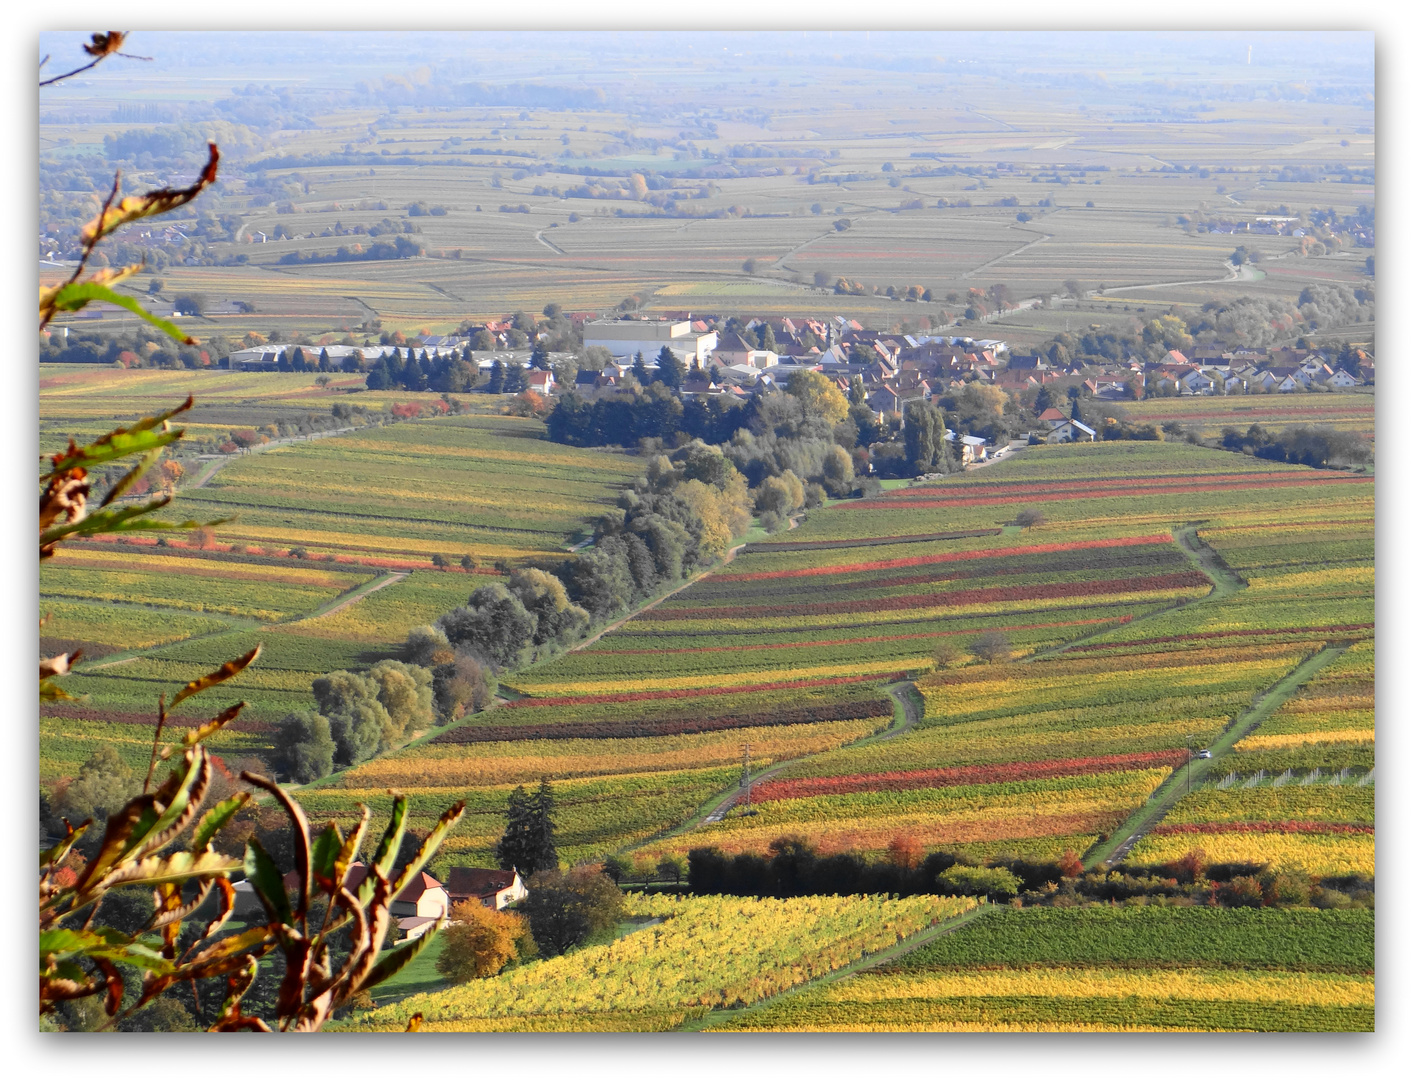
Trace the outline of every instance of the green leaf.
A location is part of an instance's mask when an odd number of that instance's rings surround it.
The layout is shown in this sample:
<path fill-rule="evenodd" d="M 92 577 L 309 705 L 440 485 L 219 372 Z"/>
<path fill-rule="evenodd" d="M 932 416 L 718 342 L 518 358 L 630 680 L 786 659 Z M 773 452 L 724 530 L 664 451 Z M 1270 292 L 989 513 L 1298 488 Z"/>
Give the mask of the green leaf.
<path fill-rule="evenodd" d="M 414 941 L 386 955 L 378 961 L 360 988 L 366 990 L 392 977 L 413 960 L 424 950 L 444 924 L 446 919 L 440 919 L 436 925 Z"/>
<path fill-rule="evenodd" d="M 209 808 L 195 827 L 191 849 L 194 852 L 205 851 L 214 837 L 250 799 L 250 792 L 241 792 Z"/>
<path fill-rule="evenodd" d="M 433 855 L 451 829 L 455 826 L 462 816 L 465 806 L 464 802 L 459 801 L 443 813 L 438 823 L 429 834 L 396 883 L 392 886 L 391 895 L 397 897 Z"/>
<path fill-rule="evenodd" d="M 94 301 L 105 301 L 121 307 L 135 314 L 159 330 L 183 344 L 194 345 L 198 342 L 174 324 L 150 313 L 135 300 L 117 293 L 103 284 L 91 282 L 72 282 L 62 286 L 52 300 L 55 309 L 63 311 L 77 311 Z"/>
<path fill-rule="evenodd" d="M 408 806 L 407 797 L 400 793 L 394 793 L 394 800 L 390 820 L 376 849 L 373 864 L 384 877 L 388 877 L 400 847 L 405 830 Z M 366 904 L 373 893 L 374 885 L 374 875 L 370 873 L 361 885 L 358 896 L 361 904 Z"/>
<path fill-rule="evenodd" d="M 332 820 L 315 839 L 311 852 L 312 870 L 315 880 L 324 891 L 332 894 L 342 882 L 336 881 L 338 858 L 345 842 L 336 824 Z"/>
<path fill-rule="evenodd" d="M 192 408 L 194 403 L 193 397 L 189 396 L 181 405 L 165 412 L 140 419 L 128 428 L 118 428 L 89 445 L 79 448 L 72 453 L 58 456 L 54 461 L 52 470 L 40 478 L 46 481 L 59 473 L 78 467 L 91 468 L 117 458 L 162 447 L 182 436 L 182 430 L 169 431 L 167 422 L 170 418 Z"/>
<path fill-rule="evenodd" d="M 293 917 L 289 901 L 279 869 L 257 839 L 253 838 L 247 841 L 244 863 L 245 875 L 273 918 L 286 925 L 291 925 Z"/>
<path fill-rule="evenodd" d="M 106 928 L 96 930 L 66 929 L 52 929 L 41 931 L 39 952 L 41 972 L 46 971 L 79 957 L 120 962 L 161 973 L 171 970 L 173 965 L 159 952 L 116 931 Z"/>
<path fill-rule="evenodd" d="M 163 448 L 159 447 L 144 454 L 138 464 L 131 469 L 109 490 L 100 503 L 100 507 L 105 507 L 115 502 L 127 493 L 130 487 L 160 459 Z M 184 428 L 176 432 L 179 438 L 184 432 Z"/>
<path fill-rule="evenodd" d="M 74 844 L 92 825 L 92 820 L 87 820 L 79 826 L 71 831 L 60 843 L 40 853 L 40 867 L 60 862 L 66 857 Z"/>

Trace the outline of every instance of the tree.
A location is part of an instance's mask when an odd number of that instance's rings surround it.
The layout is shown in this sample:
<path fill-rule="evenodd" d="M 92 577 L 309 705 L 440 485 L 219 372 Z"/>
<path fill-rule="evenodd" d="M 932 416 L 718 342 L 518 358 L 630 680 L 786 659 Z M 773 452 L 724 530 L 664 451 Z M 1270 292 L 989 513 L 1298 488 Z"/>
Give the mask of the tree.
<path fill-rule="evenodd" d="M 75 824 L 90 816 L 100 823 L 141 790 L 141 782 L 112 746 L 102 745 L 83 762 L 76 777 L 54 797 L 54 810 L 56 814 L 68 818 Z"/>
<path fill-rule="evenodd" d="M 989 663 L 995 663 L 1002 660 L 1010 659 L 1013 649 L 1012 642 L 1006 634 L 999 631 L 990 631 L 973 640 L 968 646 L 968 650 L 980 659 Z"/>
<path fill-rule="evenodd" d="M 443 946 L 435 967 L 450 983 L 459 984 L 496 975 L 519 954 L 518 943 L 529 937 L 529 923 L 524 917 L 513 912 L 493 909 L 474 899 L 455 904 L 450 913 L 452 924 L 442 932 Z"/>
<path fill-rule="evenodd" d="M 287 714 L 274 734 L 271 767 L 296 783 L 308 783 L 328 775 L 333 769 L 335 746 L 328 719 L 316 712 L 305 710 Z"/>
<path fill-rule="evenodd" d="M 1033 406 L 1033 412 L 1038 417 L 1047 410 L 1055 406 L 1054 398 L 1049 387 L 1043 385 L 1038 389 Z"/>
<path fill-rule="evenodd" d="M 489 380 L 486 388 L 488 393 L 499 394 L 505 392 L 506 368 L 501 360 L 497 359 L 492 364 L 490 371 Z"/>
<path fill-rule="evenodd" d="M 658 861 L 656 869 L 659 877 L 666 881 L 671 881 L 675 884 L 680 884 L 687 870 L 686 863 L 682 856 L 671 854 L 666 854 Z"/>
<path fill-rule="evenodd" d="M 813 279 L 815 286 L 821 288 L 827 287 L 830 283 L 831 275 L 828 271 L 822 269 L 814 272 Z"/>
<path fill-rule="evenodd" d="M 441 617 L 437 623 L 452 645 L 478 654 L 502 668 L 512 666 L 521 659 L 522 651 L 534 640 L 539 620 L 504 583 L 498 581 L 475 590 L 464 607 L 458 608 Z"/>
<path fill-rule="evenodd" d="M 311 688 L 320 713 L 328 719 L 331 735 L 335 744 L 335 761 L 345 766 L 358 764 L 377 753 L 383 741 L 384 733 L 394 726 L 386 709 L 378 699 L 379 684 L 370 677 L 341 670 L 314 680 Z"/>
<path fill-rule="evenodd" d="M 556 869 L 538 872 L 527 882 L 528 894 L 521 906 L 529 921 L 532 935 L 541 952 L 551 956 L 560 955 L 594 934 L 612 930 L 622 913 L 623 895 L 617 886 L 604 874 L 589 867 L 579 867 L 565 874 Z"/>
<path fill-rule="evenodd" d="M 1035 527 L 1045 523 L 1045 518 L 1043 512 L 1035 508 L 1024 508 L 1017 513 L 1015 523 L 1020 526 L 1026 528 Z"/>
<path fill-rule="evenodd" d="M 530 357 L 531 365 L 540 370 L 550 370 L 550 351 L 547 343 L 542 340 L 537 340 L 532 347 Z"/>
<path fill-rule="evenodd" d="M 553 836 L 555 827 L 552 816 L 554 807 L 553 795 L 548 779 L 543 779 L 535 795 L 528 794 L 523 785 L 518 785 L 508 798 L 506 830 L 497 846 L 497 862 L 503 870 L 517 870 L 524 879 L 542 871 L 558 871 L 558 856 Z"/>
<path fill-rule="evenodd" d="M 945 444 L 945 418 L 938 408 L 920 399 L 907 402 L 904 413 L 904 433 L 905 455 L 909 467 L 916 473 L 926 473 L 941 465 L 948 472 Z"/>
<path fill-rule="evenodd" d="M 519 393 L 526 389 L 527 383 L 524 369 L 518 362 L 512 362 L 506 370 L 505 383 L 503 389 L 505 393 Z"/>
<path fill-rule="evenodd" d="M 832 425 L 842 421 L 849 415 L 849 402 L 831 379 L 819 372 L 811 370 L 803 370 L 791 375 L 786 392 L 799 401 L 806 416 L 822 418 Z"/>
<path fill-rule="evenodd" d="M 661 346 L 657 359 L 658 365 L 658 380 L 673 390 L 680 390 L 687 371 L 682 362 L 668 345 Z"/>
<path fill-rule="evenodd" d="M 996 283 L 988 288 L 987 295 L 991 298 L 994 310 L 998 312 L 1004 311 L 1009 302 L 1010 292 L 1009 286 L 1004 283 Z"/>
<path fill-rule="evenodd" d="M 615 855 L 610 855 L 604 858 L 601 871 L 617 885 L 627 878 L 632 869 L 630 863 Z"/>
<path fill-rule="evenodd" d="M 631 370 L 634 377 L 638 382 L 640 386 L 646 387 L 651 380 L 642 351 L 640 350 L 635 355 Z"/>
<path fill-rule="evenodd" d="M 915 836 L 908 834 L 898 834 L 891 839 L 888 845 L 888 854 L 890 863 L 898 868 L 906 870 L 913 870 L 922 863 L 924 852 L 922 845 Z"/>

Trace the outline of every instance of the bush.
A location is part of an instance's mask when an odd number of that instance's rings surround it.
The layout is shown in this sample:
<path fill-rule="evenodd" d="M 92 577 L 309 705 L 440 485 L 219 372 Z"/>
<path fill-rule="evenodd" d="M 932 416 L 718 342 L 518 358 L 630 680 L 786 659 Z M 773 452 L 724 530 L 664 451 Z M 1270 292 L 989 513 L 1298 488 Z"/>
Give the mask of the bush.
<path fill-rule="evenodd" d="M 513 912 L 493 909 L 473 899 L 454 905 L 450 913 L 452 924 L 442 931 L 443 947 L 435 965 L 439 973 L 455 984 L 496 975 L 514 960 L 529 954 L 535 948 L 525 917 Z"/>
<path fill-rule="evenodd" d="M 1038 508 L 1024 508 L 1016 516 L 1015 523 L 1019 526 L 1026 528 L 1036 527 L 1045 523 L 1045 516 Z"/>
<path fill-rule="evenodd" d="M 939 874 L 938 881 L 945 893 L 951 895 L 980 896 L 985 895 L 994 900 L 1006 900 L 1016 896 L 1022 882 L 1014 873 L 1002 868 L 971 867 L 957 864 Z"/>

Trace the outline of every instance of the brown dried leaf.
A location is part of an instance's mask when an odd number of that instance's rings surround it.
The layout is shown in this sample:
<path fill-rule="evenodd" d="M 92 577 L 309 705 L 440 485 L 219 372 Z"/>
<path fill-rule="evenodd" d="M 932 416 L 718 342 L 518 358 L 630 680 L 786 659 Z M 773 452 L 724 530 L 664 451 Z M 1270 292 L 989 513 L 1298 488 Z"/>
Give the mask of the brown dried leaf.
<path fill-rule="evenodd" d="M 151 216 L 162 214 L 190 202 L 215 181 L 220 154 L 215 143 L 209 143 L 208 161 L 195 183 L 189 187 L 180 189 L 159 189 L 136 196 L 128 196 L 105 208 L 95 219 L 84 226 L 80 236 L 84 244 L 91 245 L 126 224 Z"/>
<path fill-rule="evenodd" d="M 227 662 L 215 671 L 189 683 L 175 695 L 169 708 L 174 709 L 181 702 L 194 695 L 230 679 L 242 671 L 259 656 L 263 646 L 258 643 L 255 648 L 240 658 Z"/>

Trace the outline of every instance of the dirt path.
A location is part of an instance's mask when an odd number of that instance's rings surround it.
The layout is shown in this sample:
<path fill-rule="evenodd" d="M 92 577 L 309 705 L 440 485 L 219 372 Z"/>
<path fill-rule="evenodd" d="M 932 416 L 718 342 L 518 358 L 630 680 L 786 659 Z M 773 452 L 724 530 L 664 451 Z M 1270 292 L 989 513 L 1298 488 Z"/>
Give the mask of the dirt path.
<path fill-rule="evenodd" d="M 334 614 L 363 599 L 382 588 L 400 581 L 409 576 L 410 571 L 390 571 L 358 588 L 341 599 L 337 599 L 329 606 L 319 609 L 294 622 L 305 622 Z"/>
<path fill-rule="evenodd" d="M 543 229 L 534 234 L 537 241 L 548 248 L 553 252 L 562 256 L 568 255 L 564 250 L 544 236 Z"/>
<path fill-rule="evenodd" d="M 961 279 L 967 279 L 1005 260 L 1021 253 L 1041 243 L 1053 238 L 1053 234 L 1043 234 L 1036 239 L 1030 241 L 1015 249 L 998 256 L 979 265 L 961 275 Z"/>
<path fill-rule="evenodd" d="M 1228 566 L 1217 552 L 1201 540 L 1198 534 L 1203 522 L 1189 524 L 1174 530 L 1175 543 L 1182 549 L 1192 562 L 1212 583 L 1213 587 L 1209 594 L 1196 600 L 1187 601 L 1181 600 L 1140 616 L 1121 626 L 1125 628 L 1168 614 L 1180 608 L 1227 598 L 1247 587 L 1247 583 Z M 1061 644 L 1035 653 L 1019 662 L 1026 663 L 1055 656 L 1071 648 L 1097 640 L 1119 629 L 1119 625 L 1110 625 Z"/>
<path fill-rule="evenodd" d="M 1139 840 L 1156 826 L 1179 799 L 1190 790 L 1195 780 L 1199 782 L 1231 752 L 1235 744 L 1257 727 L 1321 670 L 1350 646 L 1349 641 L 1330 644 L 1306 659 L 1276 683 L 1258 695 L 1250 708 L 1236 718 L 1209 748 L 1211 758 L 1190 760 L 1187 766 L 1177 769 L 1109 839 L 1093 848 L 1083 860 L 1087 869 L 1114 864 L 1122 860 Z"/>
<path fill-rule="evenodd" d="M 895 738 L 915 728 L 922 718 L 923 709 L 921 699 L 913 681 L 904 681 L 887 687 L 887 692 L 899 706 L 893 722 L 884 730 L 844 745 L 858 747 Z M 746 796 L 743 788 L 737 786 L 715 796 L 695 816 L 682 826 L 644 841 L 636 847 L 671 837 L 723 819 L 727 812 Z M 812 754 L 779 762 L 752 776 L 749 782 L 752 787 L 774 777 L 789 766 L 818 755 Z"/>

